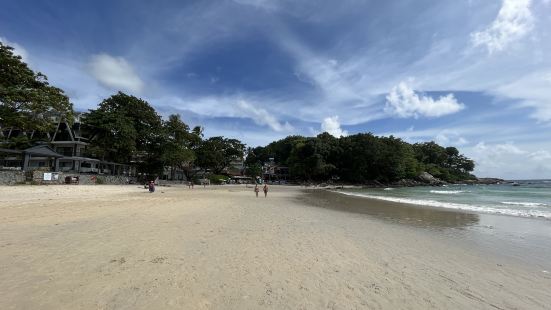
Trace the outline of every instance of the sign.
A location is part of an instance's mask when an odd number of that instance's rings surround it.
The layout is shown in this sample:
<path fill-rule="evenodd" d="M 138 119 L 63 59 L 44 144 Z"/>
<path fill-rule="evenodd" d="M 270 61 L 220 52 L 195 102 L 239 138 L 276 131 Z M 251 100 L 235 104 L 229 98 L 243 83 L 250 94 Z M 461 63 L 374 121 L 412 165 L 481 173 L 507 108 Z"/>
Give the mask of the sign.
<path fill-rule="evenodd" d="M 51 181 L 52 179 L 52 173 L 44 173 L 43 176 L 43 180 L 46 181 Z"/>

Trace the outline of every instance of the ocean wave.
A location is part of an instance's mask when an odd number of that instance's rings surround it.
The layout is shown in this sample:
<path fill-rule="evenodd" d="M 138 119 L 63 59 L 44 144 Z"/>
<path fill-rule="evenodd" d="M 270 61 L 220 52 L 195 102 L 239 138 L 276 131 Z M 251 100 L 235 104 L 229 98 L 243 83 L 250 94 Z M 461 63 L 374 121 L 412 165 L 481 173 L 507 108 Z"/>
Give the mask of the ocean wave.
<path fill-rule="evenodd" d="M 385 191 L 391 190 L 395 190 L 392 188 L 384 188 Z"/>
<path fill-rule="evenodd" d="M 430 190 L 430 193 L 441 194 L 457 194 L 466 192 L 467 191 L 457 190 Z"/>
<path fill-rule="evenodd" d="M 551 212 L 531 209 L 520 209 L 502 208 L 490 206 L 480 206 L 465 204 L 444 202 L 432 200 L 427 200 L 404 198 L 371 195 L 351 192 L 336 191 L 336 192 L 345 195 L 374 199 L 407 204 L 411 204 L 430 207 L 451 209 L 493 214 L 498 214 L 521 217 L 527 217 L 532 218 L 536 217 L 548 219 L 551 219 Z"/>
<path fill-rule="evenodd" d="M 523 206 L 530 207 L 547 206 L 547 204 L 543 203 L 525 202 L 509 202 L 505 201 L 507 202 L 500 202 L 503 204 L 508 205 Z"/>

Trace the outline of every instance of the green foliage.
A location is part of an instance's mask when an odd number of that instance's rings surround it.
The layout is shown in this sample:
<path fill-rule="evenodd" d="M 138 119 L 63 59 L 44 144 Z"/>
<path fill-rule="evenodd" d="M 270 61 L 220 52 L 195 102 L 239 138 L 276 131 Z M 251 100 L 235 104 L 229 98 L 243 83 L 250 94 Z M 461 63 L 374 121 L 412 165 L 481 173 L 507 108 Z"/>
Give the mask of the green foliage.
<path fill-rule="evenodd" d="M 232 160 L 241 159 L 244 153 L 244 145 L 239 140 L 220 137 L 211 137 L 200 144 L 196 150 L 197 163 L 201 168 L 210 169 L 214 174 L 219 174 L 229 167 Z"/>
<path fill-rule="evenodd" d="M 25 135 L 21 135 L 21 136 L 10 137 L 12 138 L 7 142 L 7 148 L 14 149 L 24 149 L 28 148 L 32 146 L 32 142 L 30 138 L 29 137 Z"/>
<path fill-rule="evenodd" d="M 196 143 L 198 137 L 200 139 L 197 134 L 189 131 L 189 126 L 182 121 L 180 115 L 174 114 L 169 116 L 168 121 L 164 122 L 165 140 L 163 144 L 161 158 L 164 164 L 170 166 L 174 169 L 176 167 L 188 172 L 187 178 L 191 177 L 190 172 L 196 157 L 192 148 Z"/>
<path fill-rule="evenodd" d="M 258 163 L 254 163 L 249 165 L 248 165 L 245 170 L 245 175 L 248 176 L 253 177 L 260 176 L 262 173 L 262 168 L 260 164 Z"/>
<path fill-rule="evenodd" d="M 61 89 L 49 85 L 47 77 L 40 72 L 36 73 L 29 68 L 22 60 L 21 57 L 13 54 L 13 48 L 0 43 L 0 126 L 18 128 L 24 132 L 41 131 L 46 132 L 52 129 L 54 125 L 50 117 L 53 116 L 64 116 L 72 120 L 73 110 L 68 98 Z"/>
<path fill-rule="evenodd" d="M 151 106 L 144 100 L 120 92 L 101 102 L 97 110 L 91 110 L 85 115 L 83 121 L 92 133 L 91 145 L 101 150 L 105 159 L 121 162 L 129 162 L 133 156 L 144 156 L 146 170 L 150 172 L 159 168 L 156 163 L 164 138 L 161 118 Z"/>
<path fill-rule="evenodd" d="M 346 182 L 361 183 L 370 181 L 391 182 L 406 178 L 412 179 L 419 175 L 423 170 L 437 177 L 447 181 L 456 181 L 468 179 L 473 177 L 470 173 L 474 168 L 474 162 L 462 155 L 454 148 L 444 148 L 433 142 L 412 145 L 392 136 L 388 137 L 377 137 L 370 133 L 362 133 L 345 137 L 336 138 L 326 133 L 323 133 L 313 138 L 292 136 L 271 143 L 264 147 L 249 149 L 246 162 L 248 169 L 266 162 L 273 157 L 278 165 L 288 166 L 292 178 L 299 181 L 325 181 L 331 179 L 339 179 Z"/>
<path fill-rule="evenodd" d="M 229 178 L 226 176 L 224 175 L 212 174 L 207 178 L 209 179 L 211 184 L 214 184 L 219 185 L 225 183 Z"/>
<path fill-rule="evenodd" d="M 454 147 L 447 147 L 445 148 L 431 141 L 432 142 L 421 143 L 417 143 L 412 146 L 417 160 L 424 165 L 426 171 L 434 176 L 447 181 L 458 181 L 475 178 L 470 174 L 474 169 L 474 161 L 459 153 L 459 151 Z"/>

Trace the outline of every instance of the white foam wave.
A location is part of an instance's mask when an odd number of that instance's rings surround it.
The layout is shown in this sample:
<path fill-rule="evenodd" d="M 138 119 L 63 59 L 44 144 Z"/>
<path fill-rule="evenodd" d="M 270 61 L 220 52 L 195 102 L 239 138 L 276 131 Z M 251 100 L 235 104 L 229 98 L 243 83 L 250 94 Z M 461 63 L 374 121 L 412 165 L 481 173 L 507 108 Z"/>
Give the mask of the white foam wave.
<path fill-rule="evenodd" d="M 522 210 L 518 209 L 491 207 L 493 206 L 479 206 L 466 204 L 443 202 L 432 200 L 425 200 L 405 198 L 370 195 L 358 193 L 337 191 L 337 193 L 352 196 L 375 199 L 400 203 L 424 206 L 470 211 L 493 214 L 500 214 L 523 217 L 539 217 L 549 219 L 551 219 L 551 212 L 541 211 L 542 210 L 524 209 Z"/>
<path fill-rule="evenodd" d="M 430 190 L 430 193 L 441 194 L 457 194 L 466 192 L 467 191 L 457 190 Z"/>
<path fill-rule="evenodd" d="M 385 191 L 394 190 L 393 188 L 384 188 Z"/>
<path fill-rule="evenodd" d="M 507 202 L 501 202 L 502 204 L 509 205 L 521 206 L 530 207 L 547 206 L 547 204 L 543 203 L 525 202 L 509 202 L 505 201 Z"/>

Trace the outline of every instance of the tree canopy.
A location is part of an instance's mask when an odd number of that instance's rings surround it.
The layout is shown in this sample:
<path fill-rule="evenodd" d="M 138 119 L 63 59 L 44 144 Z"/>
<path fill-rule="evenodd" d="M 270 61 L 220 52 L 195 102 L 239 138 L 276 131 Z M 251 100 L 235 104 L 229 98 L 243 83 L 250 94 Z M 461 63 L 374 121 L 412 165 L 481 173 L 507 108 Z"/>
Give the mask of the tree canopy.
<path fill-rule="evenodd" d="M 445 148 L 433 142 L 412 145 L 395 137 L 377 137 L 370 133 L 361 133 L 340 138 L 336 138 L 325 132 L 315 137 L 291 136 L 271 143 L 266 146 L 249 149 L 246 161 L 247 167 L 253 167 L 264 164 L 272 157 L 277 164 L 288 167 L 291 177 L 298 181 L 325 181 L 331 179 L 339 179 L 344 182 L 361 183 L 370 181 L 389 182 L 415 178 L 423 171 L 427 171 L 435 176 L 447 181 L 455 181 L 473 178 L 470 173 L 474 168 L 474 162 L 463 155 L 454 147 Z"/>
<path fill-rule="evenodd" d="M 244 154 L 244 144 L 236 139 L 230 139 L 219 136 L 207 139 L 196 149 L 197 165 L 204 168 L 212 170 L 213 173 L 219 174 L 229 167 L 231 162 L 236 159 L 241 159 Z"/>
<path fill-rule="evenodd" d="M 136 97 L 120 92 L 102 101 L 97 109 L 91 110 L 83 116 L 83 121 L 90 133 L 92 146 L 99 152 L 101 156 L 117 161 L 125 162 L 129 162 L 132 156 L 144 156 L 150 158 L 158 155 L 163 142 L 163 124 L 161 118 L 149 103 Z"/>
<path fill-rule="evenodd" d="M 47 77 L 40 72 L 36 73 L 32 70 L 22 61 L 21 57 L 13 53 L 13 48 L 0 43 L 0 126 L 16 128 L 25 132 L 37 131 L 48 132 L 53 128 L 54 124 L 50 116 L 62 116 L 72 121 L 73 107 L 68 98 L 62 90 L 49 84 Z"/>

